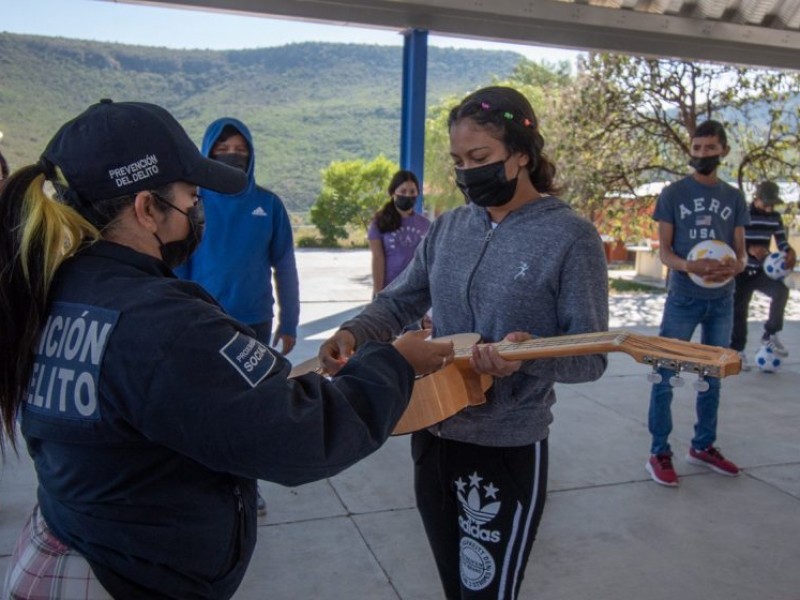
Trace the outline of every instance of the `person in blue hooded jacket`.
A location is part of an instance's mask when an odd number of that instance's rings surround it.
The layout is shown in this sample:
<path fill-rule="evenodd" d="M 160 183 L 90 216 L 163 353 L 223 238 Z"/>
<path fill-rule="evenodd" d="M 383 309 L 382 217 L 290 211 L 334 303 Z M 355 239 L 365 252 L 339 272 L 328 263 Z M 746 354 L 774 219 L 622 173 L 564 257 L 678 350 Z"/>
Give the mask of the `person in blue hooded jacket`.
<path fill-rule="evenodd" d="M 223 194 L 205 189 L 201 191 L 206 213 L 206 227 L 204 237 L 198 249 L 189 261 L 176 270 L 177 276 L 200 283 L 224 308 L 230 315 L 251 327 L 259 341 L 277 347 L 286 356 L 295 346 L 299 316 L 299 289 L 291 226 L 287 212 L 280 198 L 272 192 L 256 184 L 254 146 L 250 130 L 239 120 L 226 117 L 212 122 L 207 129 L 202 144 L 202 155 L 246 171 L 249 184 L 238 194 Z M 278 308 L 277 326 L 273 337 L 274 306 L 275 302 L 272 286 L 273 271 L 275 279 Z"/>

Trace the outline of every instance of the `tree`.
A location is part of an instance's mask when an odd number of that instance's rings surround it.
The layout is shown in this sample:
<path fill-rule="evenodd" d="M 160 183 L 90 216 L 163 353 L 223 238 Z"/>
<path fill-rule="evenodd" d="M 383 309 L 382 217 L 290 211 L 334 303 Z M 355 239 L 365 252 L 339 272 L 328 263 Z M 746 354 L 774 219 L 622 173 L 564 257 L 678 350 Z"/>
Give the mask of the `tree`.
<path fill-rule="evenodd" d="M 367 228 L 375 212 L 389 199 L 387 188 L 389 181 L 399 167 L 382 154 L 370 162 L 362 160 L 342 161 L 334 161 L 322 173 L 322 190 L 310 211 L 310 219 L 321 234 L 323 246 L 337 246 L 337 240 L 348 238 L 348 226 Z"/>
<path fill-rule="evenodd" d="M 558 161 L 570 167 L 569 190 L 574 204 L 583 214 L 593 219 L 613 209 L 608 198 L 635 198 L 641 194 L 644 184 L 674 179 L 686 174 L 690 140 L 698 124 L 710 117 L 720 121 L 726 126 L 733 151 L 723 163 L 722 177 L 736 180 L 740 186 L 766 178 L 800 181 L 800 157 L 798 153 L 800 109 L 800 75 L 794 73 L 744 68 L 708 63 L 602 54 L 591 54 L 579 63 L 579 72 L 573 85 L 563 91 L 561 106 L 563 115 L 557 155 Z M 636 238 L 651 227 L 648 216 L 634 217 L 621 210 L 619 215 L 605 215 L 621 234 L 628 225 L 628 236 Z"/>
<path fill-rule="evenodd" d="M 453 162 L 450 156 L 449 147 L 449 134 L 447 123 L 450 110 L 460 101 L 455 97 L 451 97 L 440 104 L 429 108 L 425 126 L 425 154 L 424 199 L 426 208 L 434 213 L 439 213 L 464 203 L 464 196 L 457 187 L 455 181 Z"/>

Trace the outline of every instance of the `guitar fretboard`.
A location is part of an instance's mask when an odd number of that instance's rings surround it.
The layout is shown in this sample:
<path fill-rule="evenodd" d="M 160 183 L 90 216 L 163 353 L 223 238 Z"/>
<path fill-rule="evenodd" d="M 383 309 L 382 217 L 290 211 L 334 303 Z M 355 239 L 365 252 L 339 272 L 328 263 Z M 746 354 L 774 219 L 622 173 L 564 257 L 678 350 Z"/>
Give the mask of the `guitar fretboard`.
<path fill-rule="evenodd" d="M 535 338 L 521 342 L 509 342 L 503 341 L 492 344 L 503 357 L 512 358 L 516 355 L 525 354 L 539 354 L 539 349 L 545 353 L 549 350 L 561 348 L 568 348 L 577 350 L 583 347 L 592 352 L 607 352 L 609 347 L 618 346 L 624 343 L 630 334 L 626 331 L 617 331 L 615 332 L 601 332 L 542 338 Z M 455 348 L 455 357 L 469 357 L 471 353 L 471 346 L 460 348 Z"/>

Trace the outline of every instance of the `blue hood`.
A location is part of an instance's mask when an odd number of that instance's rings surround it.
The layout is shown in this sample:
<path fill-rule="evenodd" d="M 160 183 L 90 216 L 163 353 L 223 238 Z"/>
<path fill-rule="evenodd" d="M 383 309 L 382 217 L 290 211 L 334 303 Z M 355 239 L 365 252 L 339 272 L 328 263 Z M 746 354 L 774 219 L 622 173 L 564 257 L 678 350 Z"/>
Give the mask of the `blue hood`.
<path fill-rule="evenodd" d="M 253 192 L 256 184 L 255 182 L 254 167 L 255 163 L 254 148 L 251 132 L 246 125 L 237 119 L 229 117 L 223 117 L 211 123 L 208 127 L 203 137 L 201 152 L 206 157 L 211 158 L 211 152 L 214 145 L 225 127 L 229 125 L 236 129 L 247 141 L 249 148 L 249 161 L 246 173 L 248 178 L 248 184 L 240 193 L 227 196 L 234 197 L 243 196 Z M 203 195 L 207 197 L 207 195 L 216 193 L 209 190 L 204 190 Z"/>

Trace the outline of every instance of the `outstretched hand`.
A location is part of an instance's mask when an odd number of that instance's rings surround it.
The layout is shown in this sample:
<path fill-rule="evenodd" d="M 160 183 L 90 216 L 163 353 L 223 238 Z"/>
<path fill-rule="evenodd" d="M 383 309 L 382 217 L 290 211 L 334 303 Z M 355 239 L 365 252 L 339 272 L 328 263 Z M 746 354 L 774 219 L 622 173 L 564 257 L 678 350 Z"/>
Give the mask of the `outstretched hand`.
<path fill-rule="evenodd" d="M 395 348 L 410 364 L 417 375 L 424 375 L 438 370 L 451 363 L 454 359 L 454 348 L 452 342 L 438 342 L 427 340 L 430 333 L 427 329 L 409 332 L 397 338 L 393 343 Z M 339 330 L 321 345 L 318 355 L 319 364 L 323 373 L 332 376 L 337 374 L 344 366 L 355 351 L 356 341 L 352 333 L 346 330 Z"/>
<path fill-rule="evenodd" d="M 338 330 L 335 334 L 321 345 L 318 354 L 319 365 L 322 372 L 330 376 L 336 375 L 344 366 L 355 351 L 356 341 L 352 333 L 346 330 Z"/>
<path fill-rule="evenodd" d="M 394 346 L 412 366 L 417 375 L 424 375 L 438 370 L 453 362 L 454 358 L 454 347 L 452 342 L 438 342 L 429 340 L 430 331 L 424 329 L 405 333 L 393 342 Z"/>

